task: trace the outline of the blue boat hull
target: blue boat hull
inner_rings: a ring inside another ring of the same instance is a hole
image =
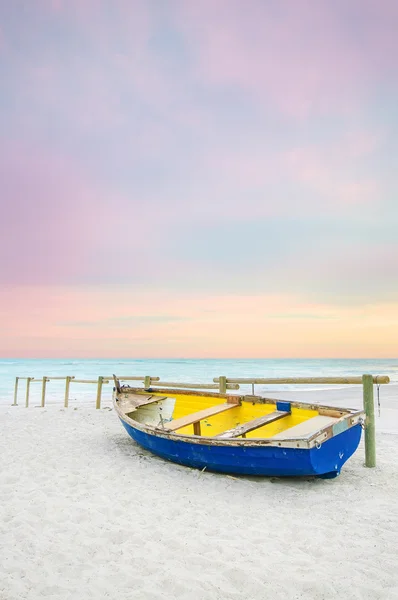
[[[156,436],[137,429],[120,419],[128,434],[141,446],[159,456],[170,461],[194,468],[224,473],[257,476],[318,476],[326,478],[337,477],[343,465],[357,449],[361,436],[361,425],[355,425],[321,444],[320,448],[302,449],[276,447],[272,446],[229,445],[216,445],[193,443],[182,440]]]

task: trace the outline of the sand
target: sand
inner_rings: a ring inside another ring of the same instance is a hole
[[[395,385],[383,390],[382,416],[387,410],[386,433],[378,420],[377,469],[365,469],[362,444],[336,480],[240,478],[201,472],[163,461],[140,448],[127,435],[112,410],[47,408],[1,407],[0,461],[1,510],[0,529],[0,600],[17,600],[42,598],[58,600],[191,599],[206,600],[381,599],[398,599],[398,401],[394,409]],[[339,392],[330,392],[333,402],[339,404]]]

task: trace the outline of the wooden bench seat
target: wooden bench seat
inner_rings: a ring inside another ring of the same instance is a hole
[[[194,428],[194,435],[201,435],[200,425],[200,421],[207,418],[231,409],[238,407],[239,403],[226,403],[204,409],[186,416],[164,423],[164,429],[171,431],[175,431],[189,425],[193,424]]]
[[[318,415],[307,420],[299,424],[285,430],[273,436],[272,435],[272,439],[278,439],[303,437],[307,437],[315,433],[321,429],[328,426],[333,424],[340,419],[327,416]]]
[[[240,436],[245,437],[247,433],[284,417],[290,415],[290,412],[277,410],[268,414],[252,420],[248,422],[242,424],[232,429],[226,431],[216,436],[217,438],[228,439],[238,437]]]

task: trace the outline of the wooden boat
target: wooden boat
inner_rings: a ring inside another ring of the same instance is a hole
[[[344,464],[358,447],[365,416],[363,411],[283,401],[255,396],[243,396],[176,389],[144,389],[123,386],[115,379],[114,407],[123,425],[131,437],[144,448],[165,459],[187,466],[216,472],[260,476],[317,476],[325,478],[336,477]]]

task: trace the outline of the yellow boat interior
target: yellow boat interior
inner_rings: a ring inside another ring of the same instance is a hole
[[[135,388],[127,388],[117,394],[118,409],[123,415],[136,422],[185,436],[199,435],[203,437],[214,437],[227,439],[252,438],[274,438],[275,440],[287,438],[307,438],[317,432],[355,415],[357,422],[362,413],[348,409],[340,409],[252,396],[223,395],[177,390],[146,391]],[[352,419],[348,426],[355,424]]]

